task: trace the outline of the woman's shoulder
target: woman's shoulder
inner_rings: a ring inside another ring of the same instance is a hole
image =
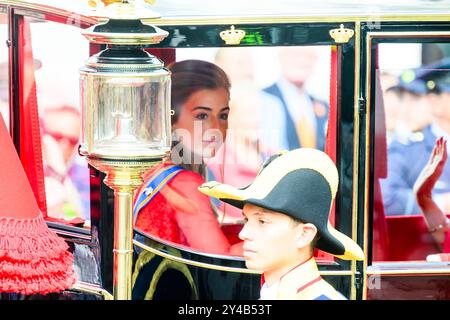
[[[189,188],[193,188],[198,189],[196,188],[206,181],[205,180],[200,174],[199,174],[193,171],[185,169],[183,169],[176,175],[174,179],[172,179],[169,183],[170,186],[179,186]]]
[[[196,173],[186,169],[169,161],[165,161],[149,168],[142,176],[143,179],[146,180],[153,176],[155,176],[162,173],[166,170],[173,168],[177,169],[181,167],[182,170],[176,175],[178,175],[182,173],[184,177],[185,176],[195,177]]]
[[[197,190],[198,186],[205,182],[205,180],[199,173],[183,168],[177,174],[167,182],[168,186],[177,189],[185,189],[190,190],[194,189]],[[165,169],[172,168],[175,164],[168,162],[163,162],[149,169],[143,176],[144,183],[145,182],[159,174],[163,173]]]

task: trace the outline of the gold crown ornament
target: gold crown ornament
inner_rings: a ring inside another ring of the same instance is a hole
[[[240,41],[244,38],[245,34],[244,30],[235,29],[234,25],[232,25],[230,29],[220,32],[220,36],[222,40],[224,40],[226,44],[231,45],[241,44],[240,43]]]
[[[340,28],[330,30],[329,35],[334,39],[336,43],[348,43],[349,40],[353,37],[354,33],[355,32],[351,29],[344,28],[344,25],[342,24],[341,23]]]

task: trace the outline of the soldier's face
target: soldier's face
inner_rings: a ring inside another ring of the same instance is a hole
[[[305,224],[299,223],[295,223],[289,216],[262,208],[251,204],[245,204],[243,211],[246,222],[239,236],[244,241],[243,252],[247,268],[262,271],[265,273],[277,273],[281,274],[288,269],[298,264],[302,256],[300,251],[304,247],[309,251],[309,243],[302,238],[303,228]]]
[[[405,93],[401,100],[401,102],[403,113],[403,117],[410,130],[413,131],[421,130],[432,122],[432,112],[427,100],[424,96],[420,95],[416,95],[411,93]]]
[[[438,120],[441,119],[445,121],[450,121],[450,93],[448,92],[443,92],[439,94],[428,94],[427,97],[430,106],[432,111],[433,117]]]

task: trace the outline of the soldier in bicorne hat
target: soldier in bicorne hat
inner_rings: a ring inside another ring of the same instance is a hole
[[[351,239],[333,228],[329,221],[329,216],[338,186],[338,173],[335,165],[328,155],[316,149],[301,148],[271,157],[250,186],[240,189],[216,182],[208,182],[199,187],[199,191],[242,209],[246,222],[239,236],[243,240],[244,256],[248,268],[263,271],[261,294],[261,299],[309,299],[313,300],[332,299],[344,299],[346,298],[321,278],[313,254],[315,247],[342,259],[364,260],[364,255],[360,247]]]

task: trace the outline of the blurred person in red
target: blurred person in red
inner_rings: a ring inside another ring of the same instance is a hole
[[[417,202],[424,217],[427,226],[441,252],[450,253],[450,220],[444,212],[439,207],[433,199],[432,191],[442,174],[448,157],[446,142],[442,136],[437,140],[429,159],[429,160],[421,172],[414,185],[414,192]],[[437,261],[444,260],[448,261],[450,255],[432,255],[427,258],[430,261]]]
[[[89,220],[89,171],[85,160],[77,155],[81,125],[80,112],[74,107],[67,105],[55,108],[46,108],[42,119],[43,125],[43,132],[42,136],[44,169],[48,212],[49,216],[54,218],[70,220],[77,218],[81,218],[85,220]]]

